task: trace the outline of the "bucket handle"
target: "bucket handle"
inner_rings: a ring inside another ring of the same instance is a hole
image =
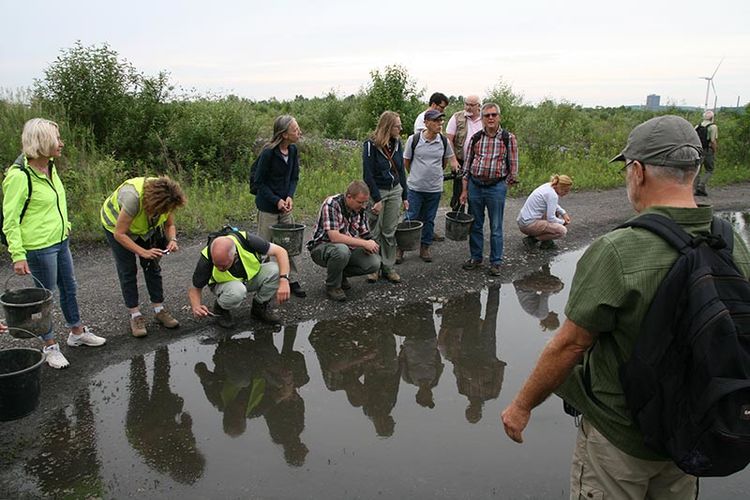
[[[30,338],[28,339],[34,338],[38,338],[38,335],[35,334],[25,329],[20,328],[16,327],[12,327],[8,326],[8,330],[13,330],[21,332],[26,336],[23,338]],[[5,322],[3,321],[5,320],[0,320],[1,321]]]
[[[18,275],[14,273],[13,273],[6,279],[4,287],[5,291],[9,291],[8,284],[11,278],[18,276],[24,276],[22,275]],[[29,277],[30,275],[34,281],[40,285],[40,288],[49,291],[40,280],[36,278],[33,274],[29,273]]]

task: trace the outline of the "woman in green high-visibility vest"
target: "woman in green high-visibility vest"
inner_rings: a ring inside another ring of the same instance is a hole
[[[100,213],[106,236],[114,256],[123,298],[130,313],[130,325],[133,336],[140,337],[147,335],[146,321],[140,310],[138,297],[136,255],[139,259],[156,319],[167,328],[177,328],[180,324],[163,305],[163,290],[160,263],[161,257],[179,249],[173,212],[188,202],[178,183],[166,176],[149,178],[143,177],[129,179],[122,184],[105,200]]]

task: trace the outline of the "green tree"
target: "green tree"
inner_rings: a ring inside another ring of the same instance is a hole
[[[378,69],[370,72],[371,80],[364,93],[364,100],[363,104],[367,119],[367,126],[369,130],[373,130],[381,113],[387,110],[397,112],[401,117],[403,123],[411,123],[420,111],[419,97],[423,94],[423,90],[418,90],[416,84],[411,78],[406,69],[398,65],[385,66],[382,74]]]
[[[510,84],[500,80],[494,87],[489,90],[485,98],[485,102],[493,102],[499,105],[502,118],[502,127],[513,132],[516,130],[520,117],[520,109],[523,104],[523,99],[521,95],[514,92]]]

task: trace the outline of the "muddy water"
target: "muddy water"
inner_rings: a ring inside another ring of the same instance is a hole
[[[523,446],[506,439],[497,415],[518,391],[546,341],[564,319],[564,306],[579,251],[563,255],[511,283],[499,283],[451,301],[436,297],[425,303],[407,304],[390,314],[374,316],[353,309],[349,320],[309,322],[272,330],[237,331],[219,338],[213,330],[103,370],[71,405],[52,417],[44,427],[37,456],[3,474],[14,478],[14,496],[28,496],[208,498],[567,498],[569,461],[576,430],[555,396],[535,411]],[[701,481],[701,498],[745,497],[750,490],[747,472],[727,479]],[[750,215],[738,213],[728,215],[750,239]]]

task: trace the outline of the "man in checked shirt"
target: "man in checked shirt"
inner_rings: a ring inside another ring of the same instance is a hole
[[[496,103],[485,103],[481,109],[483,128],[471,137],[468,150],[468,156],[463,166],[462,191],[460,197],[460,203],[464,204],[468,201],[469,212],[474,218],[470,236],[470,259],[463,264],[463,269],[470,270],[479,268],[483,260],[483,228],[486,209],[489,216],[490,226],[490,259],[489,275],[499,276],[503,253],[503,214],[507,189],[518,181],[518,150],[515,136],[500,127],[500,109]]]
[[[312,239],[306,244],[312,259],[317,265],[327,268],[326,291],[328,298],[338,301],[345,301],[347,297],[344,291],[351,287],[346,277],[365,275],[377,272],[380,267],[379,246],[376,241],[371,239],[365,207],[369,199],[369,188],[364,181],[357,180],[350,183],[345,193],[329,196],[322,204]]]

